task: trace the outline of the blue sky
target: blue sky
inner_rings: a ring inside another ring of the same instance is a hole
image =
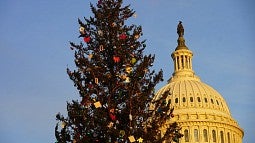
[[[78,35],[78,28],[77,18],[81,18],[84,16],[91,16],[89,2],[95,3],[97,0],[82,0],[76,1],[66,0],[58,1],[46,0],[42,1],[28,0],[0,0],[0,16],[1,20],[0,25],[0,63],[1,67],[0,76],[0,142],[17,143],[40,143],[55,142],[54,138],[55,114],[59,112],[66,113],[66,101],[79,98],[77,92],[73,86],[66,73],[66,66],[73,67],[73,54],[69,48],[69,41],[79,42]],[[176,41],[177,39],[176,28],[179,20],[182,20],[185,30],[186,45],[194,52],[193,63],[193,69],[202,81],[210,85],[220,93],[226,100],[230,108],[232,115],[239,123],[246,133],[242,142],[247,143],[255,142],[254,132],[255,134],[255,98],[254,94],[255,76],[254,72],[255,66],[253,57],[255,41],[254,31],[255,17],[254,0],[248,0],[244,1],[240,0],[170,0],[126,0],[125,3],[131,3],[131,7],[137,12],[137,18],[131,18],[128,22],[134,23],[143,26],[143,39],[147,39],[147,46],[146,53],[152,53],[156,55],[154,66],[155,70],[163,69],[165,81],[157,86],[157,89],[163,86],[170,77],[173,71],[173,63],[170,55],[177,45]]]

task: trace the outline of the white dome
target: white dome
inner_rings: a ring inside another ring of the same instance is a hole
[[[193,53],[186,47],[185,40],[182,36],[184,35],[178,33],[179,37],[177,41],[178,45],[175,50],[171,55],[174,63],[174,71],[173,75],[169,81],[167,85],[158,90],[154,99],[156,100],[161,98],[161,96],[167,92],[168,95],[165,102],[170,102],[170,106],[175,108],[173,112],[175,116],[164,125],[161,130],[164,135],[164,126],[169,126],[172,122],[176,121],[182,128],[182,132],[184,136],[178,143],[217,143],[224,143],[224,141],[227,143],[242,143],[243,134],[244,134],[243,130],[239,127],[238,123],[231,117],[231,114],[227,104],[223,97],[214,89],[208,85],[202,82],[192,69],[192,61]]]

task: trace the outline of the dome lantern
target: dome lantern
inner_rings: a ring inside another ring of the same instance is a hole
[[[179,21],[179,23],[177,27],[177,32],[179,36],[177,42],[178,44],[175,50],[171,55],[172,58],[174,62],[174,70],[173,77],[169,80],[177,80],[181,78],[186,78],[196,80],[200,80],[199,77],[197,77],[192,69],[192,61],[193,53],[188,48],[185,44],[184,33],[184,28],[181,21]]]

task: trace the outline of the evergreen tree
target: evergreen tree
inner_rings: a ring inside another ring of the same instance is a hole
[[[154,93],[154,89],[157,83],[163,80],[162,71],[155,73],[155,71],[150,69],[154,60],[154,55],[142,55],[146,46],[145,41],[139,40],[142,35],[142,27],[134,25],[125,25],[125,21],[129,18],[135,15],[135,11],[131,10],[129,5],[122,7],[122,0],[99,0],[96,6],[90,4],[94,17],[84,18],[84,21],[78,19],[80,36],[84,41],[78,44],[70,42],[71,48],[74,52],[76,70],[67,69],[67,73],[79,92],[81,98],[67,103],[68,118],[60,114],[56,115],[58,122],[55,128],[55,135],[58,143],[64,143],[68,142],[77,143],[113,143],[118,142],[122,143],[131,142],[151,142],[160,143],[167,139],[169,143],[173,140],[177,141],[182,136],[179,132],[180,129],[176,123],[171,124],[166,129],[163,136],[160,132],[160,127],[166,123],[173,115],[168,102],[165,100],[167,95],[163,95],[161,100],[153,101]]]

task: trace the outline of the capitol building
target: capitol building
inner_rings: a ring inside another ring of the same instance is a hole
[[[170,102],[172,108],[174,106],[174,117],[164,126],[168,126],[171,122],[177,122],[181,128],[181,132],[184,136],[179,140],[179,143],[242,143],[242,139],[244,135],[244,131],[238,124],[232,116],[229,108],[226,102],[222,96],[213,88],[205,83],[203,83],[199,77],[195,73],[192,68],[192,60],[193,54],[191,50],[185,45],[184,33],[184,29],[181,22],[180,22],[177,28],[177,32],[179,36],[177,41],[178,45],[171,55],[173,61],[174,67],[174,71],[172,75],[167,84],[157,91],[155,99],[159,99],[163,93],[168,92],[168,96],[166,101]]]

